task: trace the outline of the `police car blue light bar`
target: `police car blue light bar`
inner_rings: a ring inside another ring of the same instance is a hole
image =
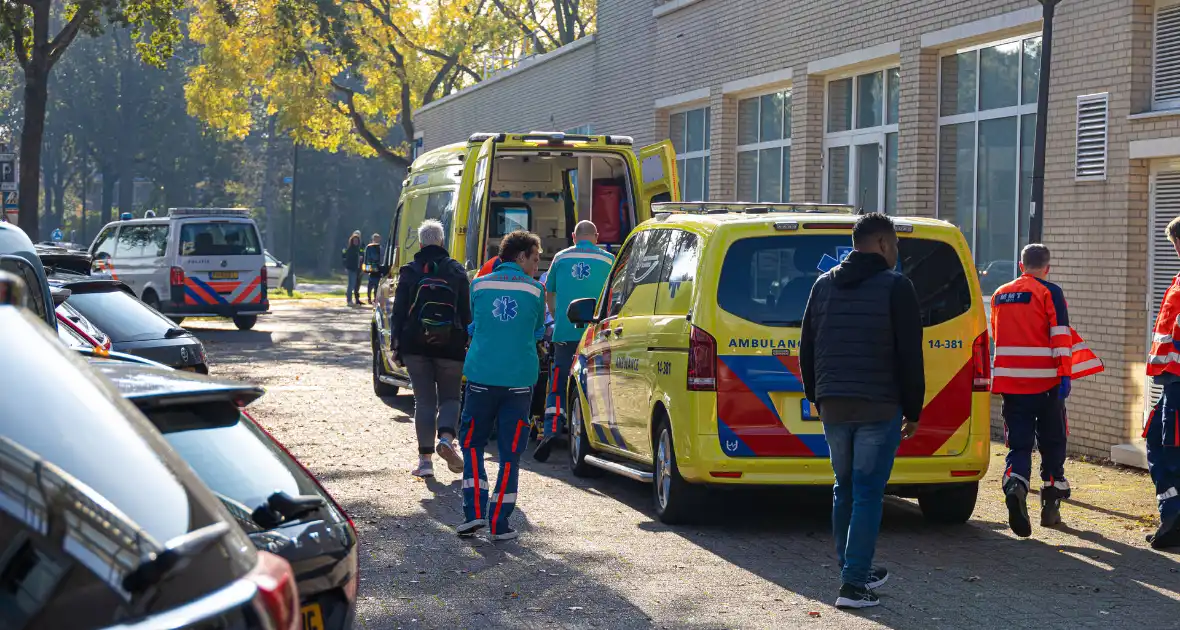
[[[229,216],[250,218],[251,214],[249,209],[243,208],[170,208],[168,212],[170,217],[214,216]]]

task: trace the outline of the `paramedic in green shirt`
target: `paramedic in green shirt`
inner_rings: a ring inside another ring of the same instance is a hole
[[[554,360],[551,366],[542,437],[534,454],[536,461],[544,462],[549,458],[553,439],[560,434],[563,401],[568,391],[568,378],[575,351],[584,331],[568,321],[567,308],[572,301],[583,298],[599,298],[609,275],[614,259],[610,253],[597,246],[598,234],[595,224],[589,221],[580,221],[572,233],[575,244],[557,254],[552,261],[546,281],[546,302],[555,320],[553,335]]]

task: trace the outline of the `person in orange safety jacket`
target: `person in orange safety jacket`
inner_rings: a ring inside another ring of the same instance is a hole
[[[1149,469],[1156,490],[1161,523],[1157,531],[1147,538],[1153,548],[1180,547],[1180,439],[1180,275],[1178,275],[1164,295],[1154,327],[1153,341],[1147,364],[1147,373],[1163,391],[1148,418],[1144,431]],[[1166,229],[1166,235],[1180,256],[1180,216],[1170,222]]]
[[[1009,449],[1002,481],[1012,531],[1023,538],[1032,535],[1026,502],[1031,476],[1031,452],[1035,443],[1041,454],[1042,503],[1041,526],[1060,524],[1059,500],[1070,497],[1070,485],[1063,474],[1068,430],[1064,401],[1070,395],[1074,364],[1073,349],[1074,334],[1070,327],[1066,302],[1061,287],[1046,280],[1049,272],[1050,250],[1042,244],[1030,244],[1021,251],[1021,276],[997,289],[992,297],[991,326],[995,347],[992,376],[992,393],[1002,394],[1005,441]]]
[[[478,271],[475,277],[479,278],[492,273],[501,262],[501,258],[498,256],[494,256],[484,263],[484,264]]]

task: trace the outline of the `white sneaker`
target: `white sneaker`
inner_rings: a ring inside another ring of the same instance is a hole
[[[430,477],[434,477],[434,470],[432,461],[428,459],[420,459],[417,467],[411,472],[414,476],[423,478]]]
[[[440,439],[436,447],[436,452],[447,464],[450,471],[454,473],[462,473],[464,470],[464,463],[461,455],[456,446],[457,442]]]

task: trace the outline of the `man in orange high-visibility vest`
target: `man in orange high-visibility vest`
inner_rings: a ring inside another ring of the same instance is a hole
[[[992,298],[991,325],[995,343],[992,392],[1002,394],[1005,441],[1009,448],[1002,482],[1012,531],[1023,538],[1032,535],[1026,502],[1031,476],[1031,453],[1035,443],[1041,454],[1041,526],[1052,526],[1060,523],[1060,500],[1070,496],[1070,487],[1064,473],[1067,433],[1064,401],[1070,393],[1072,368],[1072,337],[1064,295],[1060,287],[1048,281],[1050,250],[1042,244],[1029,244],[1021,252],[1021,276],[997,289]]]
[[[1178,275],[1164,295],[1154,328],[1153,341],[1147,364],[1147,374],[1153,378],[1154,383],[1163,387],[1163,392],[1148,418],[1143,434],[1146,441],[1147,460],[1156,491],[1161,523],[1156,533],[1147,538],[1153,548],[1180,547],[1180,439],[1180,275]],[[1170,222],[1166,229],[1166,235],[1180,256],[1180,216]]]

